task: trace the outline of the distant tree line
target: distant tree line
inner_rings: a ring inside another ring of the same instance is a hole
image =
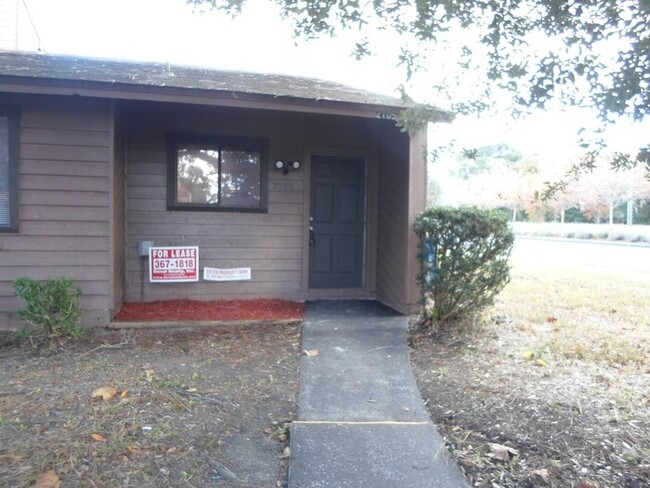
[[[540,198],[537,190],[546,183],[559,177],[566,166],[566,161],[557,161],[553,164],[542,164],[534,158],[527,158],[504,145],[484,146],[471,153],[461,152],[454,163],[452,173],[456,181],[457,189],[449,192],[458,196],[456,203],[476,205],[481,207],[499,209],[507,214],[510,221],[615,223],[642,224],[650,225],[650,181],[644,177],[644,168],[637,167],[624,171],[612,171],[611,167],[617,160],[628,156],[620,153],[602,154],[596,157],[589,153],[580,156],[590,168],[580,179],[572,181],[563,190],[546,199]],[[443,195],[445,187],[437,193]]]

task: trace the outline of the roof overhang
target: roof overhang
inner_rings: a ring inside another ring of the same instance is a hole
[[[0,92],[49,95],[75,96],[121,100],[148,101],[245,108],[342,115],[373,118],[394,119],[407,107],[392,106],[312,99],[303,99],[291,97],[277,97],[261,94],[204,90],[195,88],[159,87],[147,87],[119,84],[110,84],[98,82],[75,82],[67,80],[42,80],[0,76]]]
[[[375,94],[327,81],[280,75],[232,72],[191,67],[64,56],[55,56],[36,53],[0,52],[0,92],[90,97],[119,100],[150,101],[314,113],[385,119],[396,119],[401,113],[415,104],[396,98]],[[435,120],[440,121],[451,120],[451,114],[447,111],[435,109]]]

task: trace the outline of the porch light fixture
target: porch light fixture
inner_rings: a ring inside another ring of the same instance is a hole
[[[274,164],[275,169],[282,171],[283,174],[288,174],[289,170],[298,170],[301,166],[301,162],[298,160],[291,160],[293,161],[285,160],[276,160]]]

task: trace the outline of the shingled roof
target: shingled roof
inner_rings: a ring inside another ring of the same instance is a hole
[[[66,86],[92,86],[96,88],[136,88],[140,90],[152,89],[161,90],[167,89],[198,90],[205,92],[236,97],[240,95],[260,95],[274,99],[336,102],[397,108],[404,108],[410,105],[398,98],[372,93],[337,83],[310,78],[281,75],[228,71],[204,68],[147,62],[139,62],[21,52],[0,52],[0,82],[17,82],[21,83],[48,82]]]

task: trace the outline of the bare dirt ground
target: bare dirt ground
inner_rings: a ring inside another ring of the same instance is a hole
[[[520,269],[497,302],[484,318],[471,323],[455,324],[433,334],[428,330],[415,330],[411,336],[413,365],[421,392],[433,419],[472,486],[496,488],[503,487],[524,487],[633,488],[650,487],[650,284],[620,281],[605,277],[573,275]]]
[[[122,487],[174,486],[265,487],[283,486],[286,478],[288,423],[294,416],[300,348],[299,324],[184,329],[111,332],[94,329],[80,344],[64,346],[59,352],[50,355],[37,352],[26,343],[20,346],[4,340],[0,348],[0,484],[6,487],[40,486],[91,487],[117,486]]]

